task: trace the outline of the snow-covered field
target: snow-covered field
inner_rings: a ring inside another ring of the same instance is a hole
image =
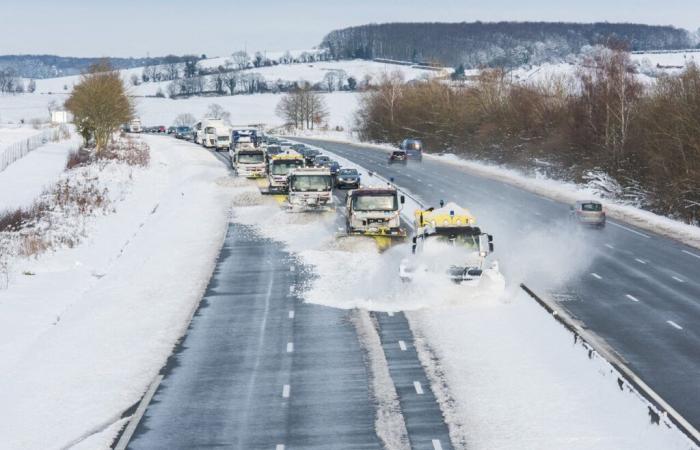
[[[27,125],[0,125],[0,154],[4,147],[39,134],[40,134],[41,130],[34,129]]]
[[[246,69],[241,73],[259,73],[269,82],[275,82],[279,80],[291,82],[304,80],[313,83],[322,81],[326,73],[333,70],[342,70],[349,76],[355,77],[359,84],[367,75],[376,80],[384,73],[399,72],[408,80],[435,76],[436,72],[422,69],[364,60],[350,60],[346,61],[334,61],[288,64]],[[167,93],[167,87],[170,81],[143,83],[137,86],[131,86],[130,81],[132,75],[142,76],[143,68],[133,68],[120,71],[132,94],[138,96],[153,96],[160,89],[163,93]],[[36,93],[69,93],[75,84],[79,83],[80,75],[36,80]],[[199,64],[205,67],[214,67],[223,66],[228,58],[224,57],[204,60]]]
[[[151,163],[148,169],[128,169],[116,164],[105,166],[99,180],[109,189],[113,211],[88,220],[82,243],[74,248],[64,248],[30,259],[18,259],[12,262],[9,288],[0,291],[0,355],[0,435],[3,449],[52,448],[106,448],[123,422],[119,415],[138,400],[161,367],[184,329],[207,284],[226,230],[228,220],[227,171],[214,156],[194,146],[163,137],[145,138],[151,146]]]

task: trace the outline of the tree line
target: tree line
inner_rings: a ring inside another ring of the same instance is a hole
[[[471,82],[449,82],[434,80],[406,84],[398,74],[386,76],[377,87],[364,93],[357,117],[357,128],[364,140],[396,143],[408,136],[424,139],[429,150],[454,152],[473,158],[534,170],[575,182],[601,182],[610,196],[696,225],[700,224],[700,69],[692,63],[677,74],[660,76],[651,87],[641,83],[628,53],[619,49],[599,48],[583,61],[573,76],[549,76],[538,81],[514,82],[503,69],[485,69]]]
[[[570,55],[578,54],[584,46],[602,44],[610,39],[628,42],[631,50],[657,50],[686,48],[696,45],[696,38],[685,30],[667,26],[656,26],[636,24],[599,23],[585,24],[581,23],[509,22],[487,23],[475,22],[471,23],[395,23],[363,25],[333,31],[324,37],[321,47],[327,50],[332,57],[340,59],[357,58],[367,59],[382,58],[416,62],[436,62],[454,67],[463,64],[466,68],[493,67],[514,67],[526,64],[540,64],[547,61],[561,60]]]

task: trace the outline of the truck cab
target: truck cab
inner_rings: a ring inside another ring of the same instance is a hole
[[[141,122],[139,118],[135,118],[130,121],[128,129],[130,133],[141,133],[142,129]]]
[[[286,193],[288,190],[288,177],[292,170],[303,168],[305,165],[304,157],[298,153],[290,150],[288,150],[280,154],[270,157],[267,174],[269,184],[268,193]]]
[[[222,119],[204,119],[201,124],[202,130],[202,145],[207,148],[212,148],[217,151],[230,148],[230,131],[229,127],[225,125]]]
[[[235,146],[233,150],[229,149],[229,154],[231,158],[231,165],[237,175],[243,176],[249,178],[262,178],[266,176],[266,158],[265,151],[261,148],[257,148],[251,144],[240,144]]]
[[[299,211],[320,211],[331,210],[333,206],[333,199],[332,195],[333,183],[332,177],[329,169],[325,168],[296,168],[291,171],[288,177],[288,201],[291,209]]]
[[[396,188],[392,186],[385,187],[367,187],[351,190],[348,194],[346,200],[346,230],[348,234],[355,234],[375,236],[389,236],[406,237],[406,232],[401,226],[400,212],[405,200],[404,196],[399,194]]]

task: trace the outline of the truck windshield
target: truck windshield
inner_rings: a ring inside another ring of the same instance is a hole
[[[463,234],[452,234],[450,235],[444,234],[443,234],[429,236],[426,240],[426,245],[438,243],[448,244],[457,247],[466,248],[472,250],[478,250],[479,246],[476,236]]]
[[[215,134],[216,131],[214,127],[206,127],[205,129],[205,133],[208,134]]]
[[[298,160],[293,160],[291,161],[277,162],[271,165],[272,168],[271,173],[274,175],[287,175],[293,169],[299,167],[303,167],[303,162]]]
[[[395,195],[361,195],[353,198],[353,209],[360,211],[385,211],[389,210],[393,211],[398,209],[397,203]]]
[[[299,191],[305,192],[310,191],[327,191],[331,190],[331,177],[327,175],[295,175],[291,177],[291,183],[290,190]]]
[[[238,158],[238,163],[249,164],[262,163],[264,160],[264,156],[262,152],[257,153],[239,153]]]

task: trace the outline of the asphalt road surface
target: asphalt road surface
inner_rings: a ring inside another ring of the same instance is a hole
[[[549,294],[588,328],[605,339],[639,376],[696,427],[700,429],[700,251],[665,237],[611,220],[603,230],[585,230],[568,223],[568,206],[497,181],[476,176],[457,166],[426,158],[421,163],[411,162],[407,165],[387,165],[387,153],[370,147],[295,138],[295,140],[319,147],[362,166],[388,179],[393,177],[396,184],[429,205],[437,205],[440,200],[451,201],[468,208],[475,214],[482,229],[495,235],[497,257],[506,278],[525,282],[537,292]]]
[[[312,274],[278,244],[258,235],[252,228],[232,223],[207,291],[184,339],[163,370],[164,377],[128,445],[130,449],[174,449],[225,448],[246,450],[259,449],[383,449],[375,425],[377,405],[371,391],[371,373],[350,316],[354,312],[304,303],[298,292]],[[399,399],[411,447],[420,450],[450,450],[448,430],[413,346],[413,337],[403,314],[383,314],[380,338]],[[226,163],[225,155],[216,155]]]

